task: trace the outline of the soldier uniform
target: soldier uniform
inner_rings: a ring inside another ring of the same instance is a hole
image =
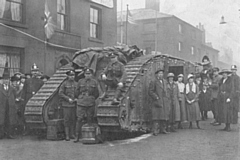
[[[71,79],[69,78],[62,83],[59,89],[59,95],[61,98],[61,104],[63,108],[64,122],[65,132],[66,136],[66,140],[69,141],[71,137],[72,139],[76,137],[74,137],[74,132],[76,117],[76,94],[77,82],[74,81],[75,72],[72,70],[68,71],[65,73],[69,76],[73,76],[73,78]],[[69,134],[70,132],[70,136],[69,138]]]
[[[113,54],[112,53],[111,58],[113,58],[106,68],[105,69],[102,74],[101,85],[102,86],[104,85],[102,84],[106,84],[108,89],[108,87],[116,89],[116,90],[113,103],[118,103],[119,99],[120,98],[124,83],[125,83],[126,76],[126,72],[123,64],[117,60],[116,56]],[[103,98],[105,97],[105,93],[106,91],[105,87],[101,87],[103,88],[104,92],[104,94],[100,97]],[[103,79],[103,76],[107,77],[105,78],[107,79]],[[123,85],[118,85],[121,84]]]
[[[94,72],[90,69],[86,69],[84,73],[85,77],[84,79],[80,79],[78,83],[77,88],[76,94],[78,98],[77,99],[77,117],[76,132],[77,138],[75,142],[78,142],[80,137],[81,137],[81,128],[84,122],[84,119],[87,118],[87,122],[91,122],[94,115],[95,105],[95,101],[99,96],[98,84],[96,80],[91,77],[93,73]]]

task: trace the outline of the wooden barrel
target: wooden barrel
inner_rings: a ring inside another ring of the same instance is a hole
[[[99,143],[98,138],[97,140],[97,135],[101,134],[100,133],[100,129],[97,124],[86,124],[82,126],[82,143],[85,144],[94,144]]]

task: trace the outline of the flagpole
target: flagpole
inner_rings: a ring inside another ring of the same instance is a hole
[[[123,0],[121,0],[121,25],[120,30],[121,28],[120,35],[121,33],[120,37],[121,35],[120,43],[123,44],[123,12],[122,14],[123,10]]]
[[[46,37],[46,33],[45,33],[45,25],[43,27],[44,30],[43,30],[44,31],[44,74],[46,74],[46,50],[47,50],[47,37]],[[47,0],[45,0],[44,9],[46,7],[47,4]],[[45,11],[44,11],[45,12]],[[45,13],[44,13],[45,14]]]
[[[128,5],[127,3],[127,8],[126,21],[126,46],[127,44],[127,39],[128,33],[127,35],[128,29],[128,13],[129,15],[128,10]]]
[[[158,46],[158,16],[157,18],[158,12],[156,8],[155,14],[155,18],[156,28],[155,41],[155,54],[157,54]],[[159,0],[155,0],[157,1]],[[157,4],[157,3],[156,2],[156,4]]]

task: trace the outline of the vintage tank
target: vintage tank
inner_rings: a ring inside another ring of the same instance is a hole
[[[56,71],[56,72],[28,102],[26,106],[25,117],[27,124],[32,128],[36,128],[47,129],[50,124],[54,124],[51,121],[62,120],[62,113],[61,102],[58,96],[58,91],[59,87],[66,77],[65,72],[69,69],[74,68],[77,72],[76,80],[83,78],[82,70],[86,67],[91,67],[94,71],[94,77],[98,80],[101,73],[110,61],[109,54],[113,53],[120,57],[120,60],[125,66],[127,77],[126,83],[122,95],[121,101],[119,105],[110,105],[113,98],[113,91],[108,92],[109,97],[101,101],[98,98],[95,112],[96,114],[97,122],[101,129],[101,131],[114,132],[126,131],[128,132],[139,131],[146,132],[150,130],[151,126],[151,109],[152,103],[148,93],[149,83],[155,77],[154,73],[158,68],[163,68],[166,76],[168,72],[172,72],[176,75],[183,73],[186,78],[187,74],[196,72],[197,66],[193,63],[169,55],[159,54],[151,54],[143,55],[143,51],[135,46],[114,46],[116,47],[93,48],[84,49],[75,53],[71,64],[64,66]]]

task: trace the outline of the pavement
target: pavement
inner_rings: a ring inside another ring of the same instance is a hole
[[[19,137],[16,139],[4,139],[0,140],[0,160],[46,160],[44,159],[53,160],[240,160],[239,124],[231,126],[232,130],[231,132],[221,131],[220,129],[224,128],[224,125],[220,126],[213,126],[209,124],[212,120],[211,118],[206,121],[201,121],[200,126],[201,124],[202,130],[196,129],[195,123],[193,125],[194,129],[185,129],[177,130],[177,132],[164,135],[153,136],[150,134],[145,134],[135,138],[104,142],[103,144],[85,145],[80,143],[76,143],[64,141],[51,141],[39,138],[35,136],[29,136]],[[185,128],[187,128],[188,124],[184,124]]]

